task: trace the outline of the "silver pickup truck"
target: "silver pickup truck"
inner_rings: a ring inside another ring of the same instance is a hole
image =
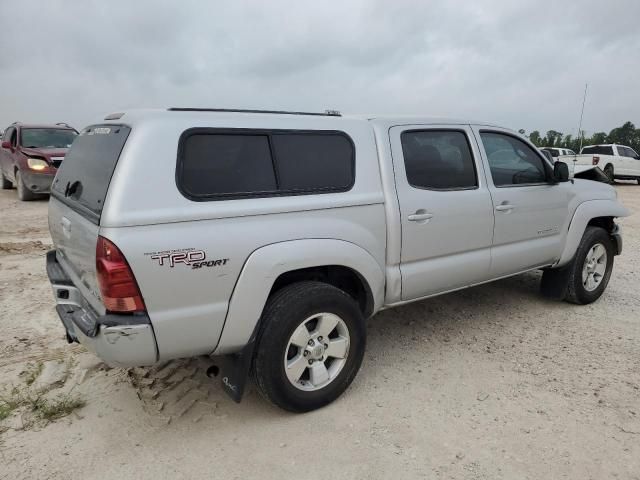
[[[611,186],[587,180],[569,180],[566,163],[551,164],[533,145],[515,132],[492,125],[444,119],[341,116],[338,112],[314,113],[172,108],[113,114],[80,132],[53,182],[48,222],[55,248],[47,256],[47,270],[68,341],[82,343],[111,366],[144,366],[179,357],[210,355],[226,392],[239,402],[250,373],[259,391],[272,403],[295,413],[312,410],[330,403],[346,390],[360,368],[365,348],[367,319],[381,310],[536,269],[543,269],[541,289],[545,295],[583,305],[597,300],[607,287],[615,256],[622,252],[621,232],[614,219],[628,215]]]

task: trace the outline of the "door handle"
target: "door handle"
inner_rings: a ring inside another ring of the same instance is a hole
[[[495,208],[496,211],[501,211],[508,212],[514,209],[515,208],[513,205],[506,203],[502,203],[504,204],[498,205]]]
[[[424,210],[419,210],[412,214],[410,215],[406,218],[410,221],[417,222],[422,222],[427,223],[433,216],[433,214],[425,212]]]

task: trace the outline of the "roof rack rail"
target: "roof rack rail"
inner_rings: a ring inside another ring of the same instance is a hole
[[[58,122],[54,125],[60,126],[64,126],[69,128],[73,128],[70,125],[64,122]]]
[[[191,112],[215,112],[238,113],[252,113],[275,114],[302,115],[325,116],[342,116],[340,112],[336,110],[325,110],[325,112],[309,112],[287,111],[268,110],[246,109],[235,109],[213,108],[183,108],[173,107],[168,109],[168,111]]]

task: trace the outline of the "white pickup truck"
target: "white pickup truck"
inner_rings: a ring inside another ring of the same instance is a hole
[[[640,185],[640,155],[630,147],[614,144],[603,144],[583,147],[579,155],[559,155],[556,160],[567,163],[571,170],[575,170],[579,166],[597,166],[602,169],[612,183],[615,179],[632,180],[636,180]]]

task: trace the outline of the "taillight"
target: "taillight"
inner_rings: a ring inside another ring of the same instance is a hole
[[[593,156],[592,163],[592,165],[598,165],[599,161],[599,157],[597,156]]]
[[[101,291],[103,302],[108,312],[128,312],[145,311],[145,306],[134,276],[125,258],[116,245],[99,235],[96,248],[96,271],[98,283]]]

